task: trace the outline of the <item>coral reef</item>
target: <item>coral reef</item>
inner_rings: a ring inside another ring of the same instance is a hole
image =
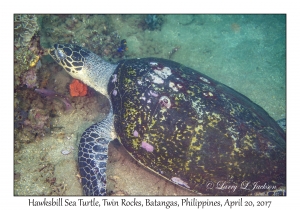
[[[76,79],[75,78],[69,86],[70,92],[70,94],[72,97],[77,96],[83,96],[87,95],[87,85],[86,85],[78,80]]]
[[[30,64],[35,57],[36,55],[31,51],[24,47],[17,49],[15,49],[14,56],[14,85],[16,89],[17,87],[17,86],[22,84],[22,82],[23,74],[31,68],[30,65]]]
[[[27,118],[28,117],[28,113],[25,111],[19,108],[18,107],[14,114],[14,127],[17,128],[17,129],[22,127],[24,122]]]
[[[37,64],[43,52],[39,44],[39,37],[36,35],[39,29],[37,18],[36,16],[32,14],[28,15],[24,14],[14,15],[14,84],[15,88],[22,83],[21,78],[24,77],[22,74]]]
[[[25,72],[22,77],[22,84],[26,85],[28,89],[29,88],[33,88],[38,86],[37,81],[36,69],[35,68],[31,68],[31,69]]]
[[[25,47],[28,46],[28,45],[31,40],[33,36],[39,28],[37,22],[37,18],[35,15],[31,14],[17,14],[19,15],[14,15],[14,44],[17,48],[21,47]]]
[[[118,52],[118,48],[120,44],[120,37],[117,31],[114,29],[112,24],[109,24],[114,16],[112,15],[45,15],[41,17],[41,45],[48,48],[52,47],[53,43],[70,43],[78,45],[86,48],[91,50],[95,53],[102,56],[107,59],[116,61],[120,59],[120,53]]]
[[[49,133],[50,129],[50,113],[52,108],[51,104],[44,102],[40,96],[34,91],[29,88],[23,87],[15,90],[14,113],[14,148],[16,152],[21,148],[23,144],[29,143],[41,138],[47,133]]]
[[[47,97],[49,99],[56,99],[60,101],[65,105],[65,109],[67,110],[71,110],[72,108],[72,107],[71,103],[67,97],[62,94],[56,92],[51,90],[43,89],[35,89],[35,93],[36,92],[40,94],[44,97]]]
[[[48,112],[47,110],[37,109],[39,108],[34,108],[30,110],[28,115],[28,119],[24,121],[24,125],[27,126],[29,126],[34,132],[43,131],[45,126],[49,128],[50,128],[50,124]]]

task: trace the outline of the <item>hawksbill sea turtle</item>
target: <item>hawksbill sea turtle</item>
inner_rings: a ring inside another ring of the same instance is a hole
[[[88,50],[72,44],[55,44],[49,53],[56,62],[60,65],[73,77],[80,80],[108,98],[110,105],[110,110],[105,119],[89,127],[82,135],[79,146],[78,161],[84,195],[106,195],[106,170],[108,155],[108,145],[111,140],[118,139],[129,153],[133,157],[140,163],[157,174],[182,187],[202,195],[256,195],[260,194],[269,195],[280,192],[285,192],[286,178],[286,134],[278,124],[259,106],[243,95],[223,84],[205,75],[178,63],[166,59],[148,58],[122,60],[116,64],[111,64]],[[229,185],[237,185],[236,189],[225,189]]]

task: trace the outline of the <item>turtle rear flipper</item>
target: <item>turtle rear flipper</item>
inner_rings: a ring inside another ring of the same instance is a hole
[[[79,168],[83,190],[84,195],[106,195],[106,168],[108,156],[108,145],[111,140],[113,140],[112,131],[112,113],[110,113],[107,118],[102,121],[91,126],[83,133],[80,141],[78,157]]]
[[[286,118],[284,118],[276,121],[281,128],[286,132]]]

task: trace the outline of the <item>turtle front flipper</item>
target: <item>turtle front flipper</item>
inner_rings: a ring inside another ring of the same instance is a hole
[[[85,131],[82,135],[79,146],[78,159],[79,168],[83,190],[84,195],[106,195],[106,168],[108,156],[108,145],[110,141],[114,139],[113,130],[113,116],[111,111],[105,120],[100,122],[93,125],[87,129]]]

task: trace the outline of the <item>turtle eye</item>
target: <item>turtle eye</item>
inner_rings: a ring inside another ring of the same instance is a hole
[[[61,60],[65,59],[66,55],[64,54],[63,50],[59,49],[57,49],[57,55],[60,60]]]

